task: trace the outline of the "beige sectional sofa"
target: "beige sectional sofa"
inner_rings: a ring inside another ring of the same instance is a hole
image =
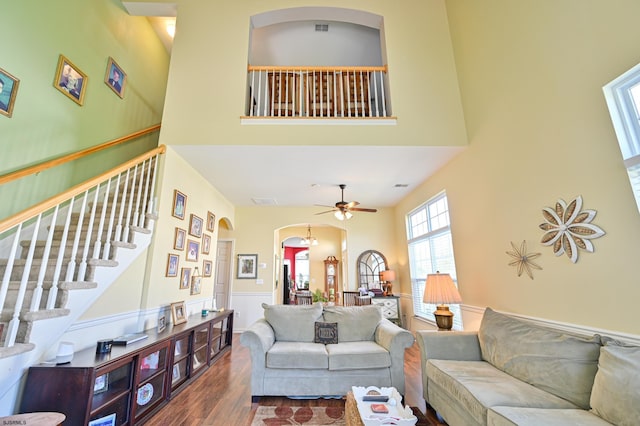
[[[416,337],[421,353],[424,398],[445,420],[450,426],[574,425],[589,426],[610,425],[640,425],[640,347],[626,345],[599,335],[585,337],[543,327],[499,313],[487,307],[478,332],[438,332],[418,331]]]
[[[323,306],[320,302],[313,305],[263,305],[265,315],[240,335],[240,342],[250,349],[252,365],[251,386],[252,401],[262,396],[314,397],[346,395],[352,386],[362,386],[395,387],[399,393],[404,394],[404,351],[415,342],[412,334],[383,318],[381,309],[378,305],[360,306]],[[323,326],[331,325],[337,334],[337,343],[316,343],[316,341],[326,339],[327,335],[316,336],[316,324]]]

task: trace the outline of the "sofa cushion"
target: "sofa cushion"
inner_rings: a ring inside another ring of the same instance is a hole
[[[325,344],[296,342],[284,342],[276,341],[266,354],[266,368],[293,369],[328,369],[328,355]]]
[[[332,344],[338,344],[338,323],[316,322],[315,325],[315,334],[314,341],[315,343]]]
[[[378,324],[383,319],[381,308],[376,305],[369,305],[367,306],[329,306],[324,308],[324,320],[327,322],[334,322],[338,323],[339,333],[339,342],[366,341],[374,341],[374,334]]]
[[[318,303],[311,305],[270,305],[263,303],[264,312],[264,316],[274,330],[276,341],[302,342],[314,343],[314,324],[322,317],[322,304]]]
[[[484,314],[478,333],[482,358],[501,370],[532,385],[572,402],[581,408],[588,409],[591,390],[596,372],[601,343],[598,334],[590,339],[579,337],[549,329],[499,313],[487,308]]]
[[[591,396],[591,405],[593,412],[611,423],[622,426],[638,424],[640,417],[640,346],[625,346],[608,341],[605,346],[601,348],[598,371],[596,375]]]
[[[389,352],[381,346],[374,342],[370,341],[362,341],[358,342],[345,342],[337,344],[330,344],[326,347],[329,357],[329,370],[341,370],[362,369],[381,368],[390,367],[391,361]]]
[[[426,363],[425,368],[428,381],[435,384],[452,399],[458,401],[466,412],[479,424],[486,424],[487,408],[498,405],[545,408],[577,408],[574,404],[515,378],[483,361],[459,361],[430,359]],[[437,391],[435,386],[429,385],[428,390],[430,400],[432,392]]]
[[[565,426],[606,426],[610,424],[597,416],[585,410],[579,409],[556,409],[513,407],[496,406],[489,409],[487,415],[487,426],[538,426],[542,425]]]

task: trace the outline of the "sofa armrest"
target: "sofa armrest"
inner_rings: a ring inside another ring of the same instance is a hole
[[[411,347],[414,342],[414,337],[410,332],[398,326],[387,319],[384,319],[379,322],[374,335],[375,341],[390,353],[391,361],[391,378],[392,386],[396,388],[400,394],[404,395],[405,390],[404,369],[404,359],[405,349]]]
[[[249,348],[252,363],[251,370],[251,381],[252,395],[263,395],[263,380],[266,367],[266,353],[272,347],[275,342],[275,334],[273,328],[263,317],[254,323],[240,335],[240,343]]]

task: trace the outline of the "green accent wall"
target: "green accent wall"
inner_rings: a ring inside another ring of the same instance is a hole
[[[161,122],[170,57],[146,18],[129,16],[119,0],[28,1],[4,2],[2,9],[5,37],[0,58],[0,67],[20,80],[12,118],[0,116],[0,175],[32,165],[109,141]],[[5,218],[157,146],[158,136],[158,132],[121,146],[104,151],[92,158],[65,165],[0,186],[0,199],[12,201],[0,203],[0,218]],[[60,53],[88,76],[83,106],[78,105],[55,88],[54,79]],[[122,100],[104,82],[109,56],[128,74]]]

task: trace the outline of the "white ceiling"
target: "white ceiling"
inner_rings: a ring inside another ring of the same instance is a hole
[[[237,206],[255,205],[254,199],[272,202],[280,206],[313,206],[317,204],[333,206],[341,198],[340,184],[346,184],[345,201],[359,201],[362,207],[377,208],[393,206],[463,149],[459,147],[330,146],[171,146],[230,201]],[[406,184],[408,187],[394,187],[398,184]]]

